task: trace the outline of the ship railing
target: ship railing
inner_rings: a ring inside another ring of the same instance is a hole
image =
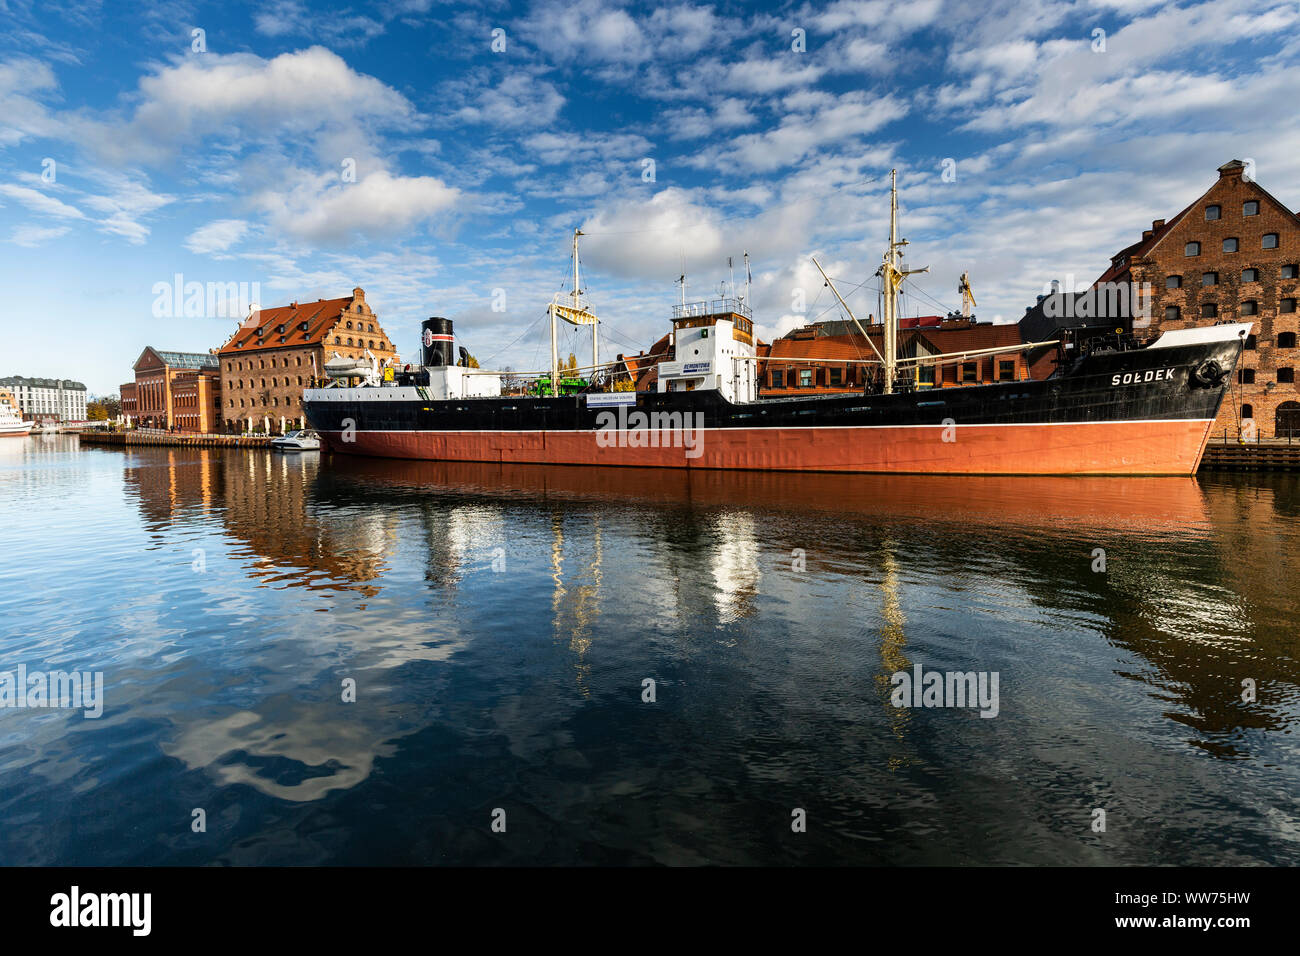
[[[673,305],[672,310],[672,316],[674,320],[683,318],[700,317],[733,313],[752,319],[751,308],[741,299],[733,297],[725,297]]]

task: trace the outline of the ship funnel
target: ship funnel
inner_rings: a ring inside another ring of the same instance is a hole
[[[422,365],[436,367],[454,365],[454,338],[452,321],[442,317],[431,317],[422,322]]]

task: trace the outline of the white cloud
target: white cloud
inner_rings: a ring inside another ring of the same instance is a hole
[[[74,219],[83,220],[89,218],[81,210],[43,192],[27,187],[8,184],[0,184],[0,195],[6,196],[33,211],[44,215],[62,219]]]
[[[473,102],[455,111],[448,119],[456,123],[485,124],[496,127],[545,126],[553,123],[565,102],[564,96],[560,94],[554,84],[523,72],[515,72],[506,76],[494,87],[485,87],[471,94]]]
[[[32,225],[19,225],[7,241],[20,246],[34,247],[67,234],[70,230],[69,226],[53,227],[44,227]]]
[[[380,170],[351,183],[341,183],[336,176],[306,177],[288,192],[267,191],[254,198],[255,204],[267,213],[273,225],[286,234],[308,241],[338,242],[353,234],[369,237],[391,237],[425,223],[454,206],[461,193],[435,177],[402,177]]]
[[[211,254],[224,252],[237,243],[247,234],[249,225],[246,221],[235,219],[224,219],[211,222],[194,231],[183,243],[185,248],[197,254]]]

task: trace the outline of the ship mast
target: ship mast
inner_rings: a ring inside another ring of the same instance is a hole
[[[570,305],[560,304],[562,293],[557,292],[552,302],[548,307],[551,329],[551,390],[553,396],[559,396],[559,365],[557,324],[560,319],[572,325],[590,325],[592,330],[592,363],[593,375],[599,364],[598,331],[598,318],[581,304],[581,295],[578,239],[585,234],[579,229],[574,229],[572,251],[573,259],[573,285],[568,297],[571,301]]]
[[[929,267],[915,270],[905,270],[901,268],[901,248],[909,244],[907,240],[898,238],[897,213],[896,170],[891,170],[890,229],[889,245],[878,273],[882,281],[884,323],[883,338],[884,394],[892,394],[897,363],[896,347],[898,326],[897,305],[897,293],[908,275],[929,272]]]

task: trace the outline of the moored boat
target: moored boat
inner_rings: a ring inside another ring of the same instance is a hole
[[[1189,475],[1196,471],[1251,327],[1249,322],[1168,331],[1144,346],[1124,335],[1101,341],[1024,343],[1014,350],[1057,346],[1061,362],[1049,378],[927,389],[907,387],[919,362],[938,365],[966,359],[971,353],[897,358],[896,296],[909,271],[902,267],[895,192],[891,191],[891,239],[880,270],[885,311],[877,378],[863,393],[760,399],[758,357],[748,303],[732,296],[674,307],[671,360],[660,362],[654,390],[565,393],[556,353],[556,320],[592,327],[592,370],[600,368],[596,347],[596,318],[580,302],[575,238],[572,302],[551,304],[551,394],[502,394],[502,376],[454,360],[452,322],[437,316],[424,321],[421,367],[381,378],[377,369],[349,382],[304,391],[303,406],[307,419],[332,453],[452,461],[794,471],[1008,475]]]
[[[24,421],[18,411],[6,399],[0,399],[0,438],[7,437],[26,437],[31,431],[34,423],[30,421]]]

